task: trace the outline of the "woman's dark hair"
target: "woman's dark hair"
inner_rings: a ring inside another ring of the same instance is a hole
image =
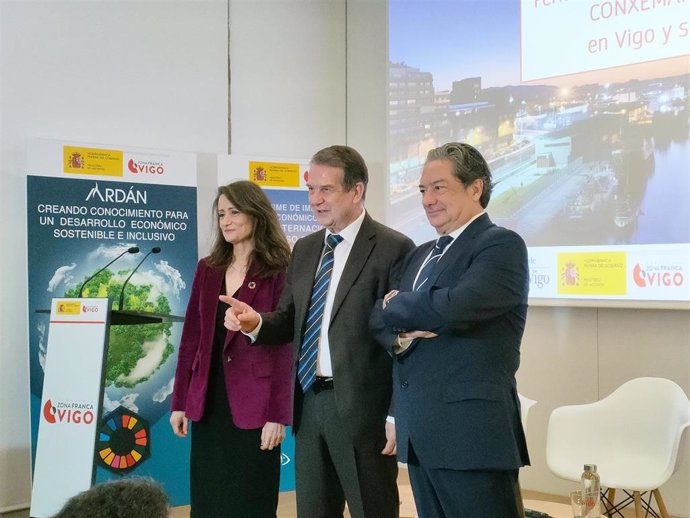
[[[286,270],[290,256],[290,247],[284,235],[276,214],[267,196],[259,186],[249,181],[234,181],[227,185],[219,187],[213,206],[213,216],[216,222],[215,227],[215,237],[211,252],[206,261],[211,265],[218,267],[226,267],[231,263],[233,255],[233,245],[225,240],[218,224],[218,201],[221,195],[225,196],[237,210],[253,219],[254,226],[253,230],[254,248],[250,258],[252,272],[259,277],[266,277],[273,276]]]

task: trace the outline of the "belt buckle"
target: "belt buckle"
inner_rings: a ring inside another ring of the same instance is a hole
[[[314,382],[312,386],[313,391],[317,394],[324,390],[329,390],[333,389],[333,377],[317,377]]]

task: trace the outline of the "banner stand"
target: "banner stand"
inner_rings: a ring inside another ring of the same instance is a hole
[[[96,431],[101,411],[105,367],[109,332],[111,302],[109,298],[53,298],[51,306],[45,372],[33,483],[30,516],[37,518],[49,517],[58,512],[70,497],[91,487],[95,477],[94,450]]]
[[[95,447],[101,418],[110,325],[132,325],[170,321],[179,322],[184,319],[178,316],[128,311],[113,311],[110,298],[53,298],[50,310],[37,310],[37,313],[50,313],[47,353],[33,482],[30,516],[34,518],[47,518],[58,512],[69,498],[91,487],[95,483],[96,466]]]

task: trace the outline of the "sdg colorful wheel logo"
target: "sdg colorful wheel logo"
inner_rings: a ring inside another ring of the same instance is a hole
[[[150,456],[150,440],[149,423],[134,412],[121,406],[105,416],[99,425],[96,449],[100,465],[112,472],[120,474],[125,474],[131,471]]]

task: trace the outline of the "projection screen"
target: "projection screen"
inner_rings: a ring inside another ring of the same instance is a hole
[[[529,245],[531,303],[546,304],[690,308],[690,143],[689,139],[690,27],[688,3],[676,0],[423,0],[389,0],[388,143],[389,189],[389,224],[411,236],[418,244],[436,237],[425,217],[417,186],[427,151],[448,141],[464,141],[478,148],[489,162],[496,187],[487,211],[495,223],[518,231]]]

